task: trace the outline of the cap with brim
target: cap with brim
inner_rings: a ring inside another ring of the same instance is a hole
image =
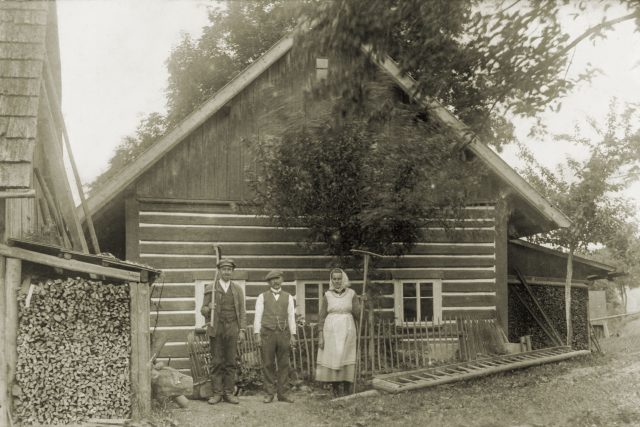
[[[221,259],[217,264],[217,268],[221,268],[226,266],[235,269],[236,266],[233,260],[231,259]]]
[[[265,277],[265,281],[268,281],[274,278],[279,277],[283,277],[283,272],[279,270],[271,270]]]

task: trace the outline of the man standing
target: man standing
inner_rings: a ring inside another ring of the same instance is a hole
[[[293,297],[281,288],[283,273],[278,270],[274,270],[265,275],[265,280],[269,283],[270,289],[259,295],[256,301],[254,325],[255,341],[262,346],[263,372],[266,396],[263,403],[271,403],[276,393],[279,401],[291,403],[294,401],[288,396],[289,386],[289,347],[294,347],[296,343],[295,307]],[[276,373],[276,359],[278,368]]]
[[[206,285],[203,304],[201,311],[207,323],[207,335],[209,336],[211,360],[210,371],[213,395],[208,401],[209,404],[216,404],[223,400],[227,403],[238,404],[239,400],[233,395],[236,379],[236,362],[237,344],[245,339],[246,320],[245,301],[242,289],[239,285],[231,280],[235,265],[232,259],[223,259],[217,263],[218,274],[215,283]],[[213,314],[213,322],[210,320]]]

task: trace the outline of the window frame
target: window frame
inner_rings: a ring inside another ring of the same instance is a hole
[[[414,324],[413,320],[407,323],[404,319],[404,284],[416,284],[416,308],[420,316],[420,284],[425,283],[432,284],[433,304],[433,320],[425,322],[424,320],[416,321],[415,324],[420,325],[430,325],[441,322],[442,316],[442,279],[404,279],[400,280],[396,280],[394,289],[395,311],[396,324],[399,326],[409,326]]]

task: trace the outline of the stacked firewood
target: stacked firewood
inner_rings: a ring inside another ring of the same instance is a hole
[[[63,280],[49,280],[32,283],[29,292],[21,292],[19,296],[19,316],[18,357],[16,370],[15,411],[24,424],[62,424],[77,423],[90,418],[127,418],[131,410],[129,368],[131,347],[130,340],[130,321],[129,288],[126,284],[114,285],[77,278],[70,278]]]

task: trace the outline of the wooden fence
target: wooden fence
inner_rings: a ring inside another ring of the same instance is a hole
[[[415,369],[459,361],[469,361],[504,353],[504,344],[506,337],[495,319],[473,319],[469,317],[444,318],[433,322],[406,322],[399,326],[394,320],[380,320],[376,322],[363,322],[363,327],[360,331],[359,379],[368,378],[376,374]],[[311,380],[315,379],[315,370],[318,345],[318,324],[298,325],[298,345],[291,351],[290,364],[300,379]],[[208,379],[208,341],[202,331],[189,336],[189,347],[194,383]],[[260,349],[255,342],[252,330],[248,328],[246,340],[239,345],[239,357],[241,365],[246,368],[262,368]]]

